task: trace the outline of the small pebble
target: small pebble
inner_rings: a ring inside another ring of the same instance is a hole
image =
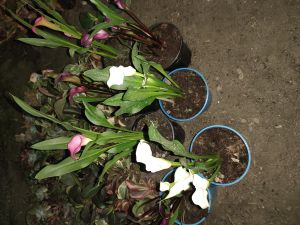
[[[258,118],[253,118],[253,122],[257,124],[259,124],[259,122],[260,122]]]
[[[276,125],[275,128],[278,129],[282,128],[284,126],[280,125]]]
[[[244,76],[243,72],[240,68],[236,68],[238,69],[236,70],[239,76],[238,75],[239,80],[243,80]]]
[[[219,93],[222,89],[222,86],[220,85],[217,86],[217,90]]]
[[[240,123],[247,123],[247,121],[248,120],[244,119],[239,120],[242,122]]]

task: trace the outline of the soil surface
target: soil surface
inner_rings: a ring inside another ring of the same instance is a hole
[[[246,147],[242,140],[238,135],[231,131],[227,129],[223,128],[213,128],[205,131],[196,139],[193,145],[192,152],[198,154],[218,154],[222,158],[222,162],[220,171],[223,176],[218,176],[216,182],[221,183],[227,183],[232,182],[237,179],[243,174],[246,169],[248,161],[248,156]]]
[[[149,25],[165,21],[173,23],[179,28],[184,40],[189,46],[193,53],[191,66],[205,74],[212,92],[212,103],[208,111],[190,122],[181,124],[185,132],[185,146],[187,147],[197,131],[210,124],[225,124],[233,127],[242,133],[248,139],[252,153],[253,161],[249,174],[239,183],[231,187],[217,189],[212,210],[204,225],[298,225],[300,220],[300,176],[300,138],[300,0],[270,0],[260,1],[238,0],[191,0],[187,1],[177,0],[132,0],[131,7],[140,19]],[[22,146],[16,144],[14,134],[19,133],[22,119],[21,114],[4,97],[3,92],[10,91],[22,97],[23,88],[32,72],[49,67],[63,68],[63,56],[68,57],[65,50],[43,49],[43,51],[15,42],[6,42],[0,46],[1,102],[1,181],[0,200],[2,205],[0,215],[1,225],[24,225],[24,214],[30,203],[24,176],[21,170],[18,157]],[[78,16],[77,12],[68,12],[70,17],[69,21],[77,20]]]
[[[172,79],[179,85],[183,93],[183,98],[175,98],[173,102],[169,102],[165,101],[163,103],[164,107],[168,114],[169,114],[176,118],[181,119],[190,118],[199,112],[200,109],[204,106],[206,97],[206,88],[205,84],[202,79],[198,76],[192,71],[179,71],[172,75]]]
[[[154,26],[151,30],[154,36],[156,36],[158,40],[162,43],[162,47],[161,48],[155,47],[150,47],[143,45],[141,50],[145,56],[147,60],[152,61],[159,63],[166,69],[172,66],[173,62],[175,62],[179,54],[181,48],[182,42],[182,37],[179,31],[174,25],[167,23],[162,23]]]

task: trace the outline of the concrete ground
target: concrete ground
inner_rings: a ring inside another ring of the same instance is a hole
[[[204,224],[211,225],[295,225],[300,224],[299,206],[300,202],[300,155],[299,151],[300,137],[300,0],[260,0],[256,1],[244,0],[225,0],[221,1],[213,0],[146,0],[142,1],[132,0],[132,8],[142,20],[148,25],[164,21],[174,23],[181,31],[185,41],[192,50],[192,66],[202,72],[208,80],[213,97],[212,104],[208,111],[192,122],[182,124],[186,132],[186,145],[188,145],[194,134],[200,129],[211,124],[224,124],[229,125],[243,133],[248,140],[251,148],[253,160],[251,170],[244,180],[235,186],[219,189],[212,214]]]
[[[141,19],[149,25],[164,21],[174,23],[181,30],[185,41],[191,49],[193,54],[191,66],[199,70],[207,77],[213,97],[210,109],[191,123],[181,123],[186,132],[186,147],[197,130],[211,124],[224,124],[232,126],[244,134],[249,141],[253,159],[251,170],[244,180],[234,186],[218,189],[212,213],[204,224],[211,225],[298,225],[300,220],[299,208],[300,198],[299,172],[300,168],[299,138],[300,116],[300,0],[294,0],[222,0],[132,0],[132,8]],[[61,69],[68,58],[60,59],[65,52],[52,50],[45,57],[45,51],[17,46],[11,42],[0,48],[1,52],[1,152],[0,158],[1,168],[0,224],[24,224],[24,208],[28,204],[23,200],[26,193],[26,185],[23,179],[17,157],[18,151],[12,132],[19,132],[20,126],[16,119],[22,118],[10,106],[4,96],[4,91],[11,91],[21,96],[22,86],[28,80],[30,73],[46,67]],[[12,186],[19,180],[19,186]]]

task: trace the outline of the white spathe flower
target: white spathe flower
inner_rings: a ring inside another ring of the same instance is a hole
[[[208,208],[209,206],[207,189],[209,185],[209,181],[204,178],[203,178],[196,174],[193,174],[190,170],[188,171],[182,167],[180,167],[176,169],[174,176],[174,181],[173,183],[165,182],[160,182],[160,191],[168,191],[169,189],[169,192],[165,199],[167,199],[176,196],[190,187],[190,183],[192,182],[196,190],[195,191],[192,196],[192,199],[193,203],[199,206],[203,209]]]
[[[131,76],[135,74],[136,72],[136,71],[133,67],[129,66],[127,67],[121,66],[117,67],[113,66],[109,69],[109,78],[107,82],[108,87],[110,87],[113,85],[122,85],[124,81],[124,77],[127,76]]]
[[[144,140],[140,140],[136,150],[136,158],[137,162],[139,162],[145,164],[146,168],[146,170],[152,172],[152,173],[160,171],[166,169],[170,168],[172,166],[171,162],[168,161],[161,158],[153,157],[150,145],[145,141]]]
[[[193,203],[199,206],[203,209],[205,209],[209,207],[208,197],[208,193],[207,189],[209,185],[209,181],[204,178],[203,178],[196,174],[194,174],[193,179],[193,184],[196,190],[195,191],[192,196],[192,199]]]
[[[182,167],[178,167],[175,172],[174,177],[174,183],[171,185],[170,186],[169,192],[165,199],[167,199],[175,196],[188,189],[189,189],[190,185],[190,184],[193,180],[193,175],[192,173],[187,171]]]

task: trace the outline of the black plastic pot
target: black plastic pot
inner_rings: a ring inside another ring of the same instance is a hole
[[[170,23],[160,23],[152,26],[150,29],[157,38],[161,43],[163,47],[162,48],[156,47],[151,47],[144,45],[141,46],[141,50],[146,58],[147,59],[161,64],[165,70],[172,70],[181,67],[188,67],[191,61],[191,52],[189,48],[186,43],[185,44],[178,28],[174,25]]]

